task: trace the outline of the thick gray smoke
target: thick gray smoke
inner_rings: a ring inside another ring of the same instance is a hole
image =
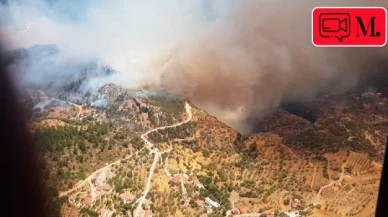
[[[118,72],[118,76],[112,81],[125,87],[161,86],[168,91],[189,99],[230,125],[245,133],[250,131],[250,126],[244,124],[248,117],[260,118],[283,101],[291,100],[295,101],[313,98],[317,91],[322,88],[330,88],[336,91],[344,91],[356,85],[360,76],[369,74],[362,68],[372,62],[385,57],[388,49],[382,48],[315,48],[311,42],[311,12],[315,6],[388,6],[386,0],[325,0],[197,0],[168,0],[162,1],[140,0],[92,1],[88,0],[76,1],[54,0],[20,0],[16,3],[1,7],[0,12],[7,18],[1,24],[0,34],[5,36],[10,49],[27,47],[37,44],[55,44],[62,52],[54,62],[61,63],[71,60],[96,58]],[[41,70],[34,70],[35,80],[45,82],[47,77]],[[89,87],[95,86],[94,82],[88,82]],[[70,74],[79,70],[70,68]]]
[[[80,62],[91,59],[96,59],[111,67],[121,75],[114,82],[132,88],[154,82],[156,68],[159,68],[159,60],[163,58],[165,51],[175,44],[190,39],[190,37],[201,33],[202,29],[214,22],[213,16],[221,16],[232,5],[231,0],[166,0],[162,1],[144,0],[117,0],[113,1],[97,0],[16,0],[0,6],[0,36],[2,35],[7,49],[27,48],[31,46],[50,44],[56,45],[61,52],[54,60],[61,63],[76,60]],[[45,75],[35,72],[35,78],[45,82]]]
[[[203,34],[194,40],[177,48],[173,53],[163,69],[162,83],[168,90],[186,97],[244,133],[249,132],[252,128],[244,121],[248,118],[260,118],[284,101],[290,100],[295,101],[310,99],[322,88],[338,91],[347,90],[357,84],[360,75],[369,73],[364,66],[388,55],[386,48],[318,48],[313,46],[311,40],[311,10],[317,6],[360,6],[364,5],[375,6],[387,6],[388,2],[380,0],[370,1],[351,0],[335,1],[302,0],[294,1],[283,1],[247,0],[240,2],[228,15],[223,22]]]
[[[8,52],[8,66],[12,72],[12,77],[16,80],[18,85],[21,85],[26,88],[41,89],[45,91],[52,96],[57,96],[66,91],[76,93],[83,95],[87,93],[96,93],[101,86],[113,81],[115,74],[113,70],[99,62],[99,60],[90,58],[76,59],[64,56],[55,45],[35,45],[24,49],[19,49]]]

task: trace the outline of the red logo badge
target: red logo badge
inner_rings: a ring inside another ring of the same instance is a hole
[[[383,47],[387,42],[387,12],[385,8],[381,7],[318,7],[313,9],[312,14],[312,43],[318,47]]]

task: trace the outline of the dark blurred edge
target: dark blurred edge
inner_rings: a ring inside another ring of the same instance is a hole
[[[381,180],[380,181],[379,193],[376,210],[376,217],[388,217],[388,204],[387,200],[388,194],[388,185],[387,187],[388,179],[388,155],[387,151],[388,145],[388,139],[387,139],[385,155],[383,164]]]
[[[2,181],[2,195],[4,208],[0,216],[31,217],[45,217],[47,216],[44,210],[44,203],[45,199],[43,193],[43,186],[39,174],[36,162],[36,158],[29,134],[27,130],[27,126],[20,109],[17,104],[16,92],[13,89],[9,75],[6,70],[4,59],[4,51],[0,46],[0,96],[1,104],[0,108],[1,138],[1,162],[0,176]]]

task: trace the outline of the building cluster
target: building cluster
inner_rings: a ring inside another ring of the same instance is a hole
[[[184,174],[179,174],[172,177],[171,180],[172,183],[177,185],[178,184],[181,182],[183,182],[183,184],[187,184],[189,183],[193,184],[200,189],[205,187],[200,183],[200,182],[197,176],[194,176],[194,175],[190,177],[188,175]]]
[[[242,214],[246,214],[247,212],[245,208],[241,207],[242,208],[236,208],[232,209],[232,214],[235,215]]]

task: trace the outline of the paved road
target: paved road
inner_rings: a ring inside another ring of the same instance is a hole
[[[155,154],[153,163],[152,164],[147,181],[146,186],[143,192],[143,194],[140,198],[137,206],[134,212],[134,217],[139,217],[140,213],[142,209],[142,206],[145,201],[147,195],[149,191],[151,182],[158,159],[158,158],[161,154],[157,148],[150,149],[154,146],[146,137],[148,134],[156,131],[168,128],[171,128],[182,125],[190,121],[191,121],[192,117],[191,107],[186,101],[185,103],[185,108],[188,115],[187,119],[179,123],[172,125],[155,128],[148,131],[141,136],[141,137],[146,144],[147,148],[151,150],[151,154],[153,153]]]

